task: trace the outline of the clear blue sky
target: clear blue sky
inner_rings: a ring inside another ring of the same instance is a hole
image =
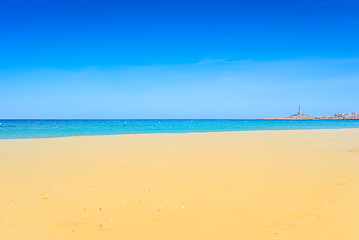
[[[359,0],[304,0],[198,1],[194,0],[168,1],[90,1],[56,1],[25,1],[14,0],[0,2],[0,118],[255,118],[288,115],[297,111],[298,104],[302,105],[303,112],[313,115],[331,115],[337,112],[359,111]]]

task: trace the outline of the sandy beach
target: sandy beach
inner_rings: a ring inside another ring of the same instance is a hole
[[[199,239],[287,240],[291,239],[306,240],[359,240],[359,129],[340,130],[260,131],[248,132],[163,134],[75,137],[44,139],[0,140],[0,240],[21,239],[25,240],[56,239],[122,239],[126,240]]]

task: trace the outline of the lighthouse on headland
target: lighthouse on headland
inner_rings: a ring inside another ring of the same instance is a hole
[[[297,115],[301,115],[300,116],[302,115],[301,109],[301,106],[299,104],[299,109]]]

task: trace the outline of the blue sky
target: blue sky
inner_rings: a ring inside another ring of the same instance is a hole
[[[0,118],[256,118],[287,115],[297,111],[297,105],[301,104],[304,112],[313,115],[331,115],[337,112],[359,111],[359,3],[353,0],[249,1],[38,1],[13,1],[2,1],[0,11]]]

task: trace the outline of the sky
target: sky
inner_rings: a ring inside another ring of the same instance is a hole
[[[140,0],[124,1],[81,1],[77,0],[27,1],[0,1],[0,119],[23,118],[125,118],[262,118],[296,114],[299,103],[303,112],[310,115],[332,115],[337,112],[359,111],[359,0],[269,0],[173,1]]]

